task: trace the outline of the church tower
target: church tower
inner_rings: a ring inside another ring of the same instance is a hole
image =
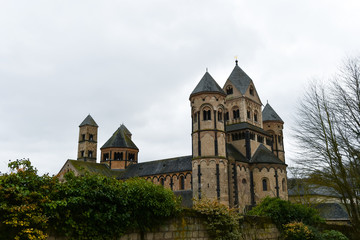
[[[91,162],[96,163],[97,149],[98,130],[98,126],[90,114],[89,114],[80,125],[79,128],[79,136],[78,151],[78,155],[77,160],[82,161],[87,161]]]
[[[268,132],[272,137],[272,150],[275,155],[282,161],[285,163],[284,143],[283,142],[283,126],[284,122],[283,121],[270,105],[270,104],[267,103],[263,110],[262,114],[263,118],[263,122],[264,130]]]
[[[100,148],[101,152],[101,163],[107,164],[112,169],[125,169],[130,165],[138,163],[138,154],[139,150],[132,140],[132,135],[130,131],[125,127],[122,123],[121,125],[114,133],[106,143]]]
[[[200,199],[204,198],[211,199],[216,199],[220,202],[227,205],[229,204],[228,169],[228,162],[226,154],[226,141],[224,111],[225,113],[225,102],[226,94],[207,71],[190,95],[192,122],[192,175],[193,195],[194,199]]]

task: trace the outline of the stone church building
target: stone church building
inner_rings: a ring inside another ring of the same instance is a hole
[[[235,66],[222,89],[207,71],[190,95],[192,131],[192,155],[139,163],[138,158],[139,149],[132,140],[132,133],[122,124],[101,148],[100,163],[97,163],[97,141],[98,125],[89,114],[80,125],[77,160],[68,160],[60,171],[60,176],[69,171],[73,171],[77,174],[82,174],[86,171],[114,177],[122,180],[134,177],[139,177],[171,189],[177,194],[196,199],[206,198],[216,200],[231,207],[237,207],[244,210],[258,203],[263,198],[267,196],[276,197],[287,200],[287,180],[283,138],[283,121],[271,106],[267,103],[264,108],[253,81],[238,65],[237,60]]]

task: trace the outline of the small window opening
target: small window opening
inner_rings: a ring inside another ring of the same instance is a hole
[[[254,89],[251,85],[250,90],[250,95],[254,96]]]
[[[180,184],[179,188],[180,190],[184,190],[185,188],[185,183],[184,176],[180,176]]]
[[[233,90],[232,86],[227,86],[226,91],[226,92],[228,95],[233,94]]]
[[[257,141],[261,143],[265,142],[264,141],[264,137],[259,135],[257,135]]]
[[[161,178],[160,181],[160,183],[163,187],[164,185],[164,178]]]
[[[258,120],[258,118],[257,113],[254,113],[254,121],[257,122]]]
[[[266,138],[266,144],[270,146],[272,145],[272,140],[270,138]]]
[[[84,157],[84,151],[79,152],[81,153],[81,157]]]
[[[220,110],[218,113],[218,121],[222,121],[223,119],[223,114]]]
[[[268,183],[267,179],[263,179],[262,181],[263,191],[268,191]]]
[[[250,138],[251,140],[255,140],[255,134],[254,133],[250,133]]]
[[[93,151],[88,151],[88,157],[91,158],[93,157]]]
[[[242,180],[242,184],[246,184],[247,182],[245,178],[243,179]]]
[[[109,160],[109,153],[104,153],[103,156],[103,160]]]
[[[206,120],[211,120],[211,110],[204,110],[203,113],[203,118],[204,122]]]
[[[233,118],[235,119],[239,119],[240,117],[239,109],[235,109],[237,110],[233,110]]]
[[[90,134],[89,137],[89,141],[93,141],[94,139],[93,138],[93,134]]]
[[[130,160],[134,160],[135,156],[135,154],[131,153],[128,154],[128,159]]]
[[[82,134],[82,141],[85,141],[85,134]]]
[[[250,119],[251,119],[251,114],[250,110],[247,110],[247,118]]]

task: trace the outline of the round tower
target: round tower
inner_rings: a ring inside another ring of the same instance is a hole
[[[263,110],[262,114],[263,120],[263,129],[272,135],[272,150],[275,155],[282,161],[285,163],[284,145],[283,140],[283,127],[284,123],[283,121],[270,105],[271,104],[267,103]]]
[[[94,120],[89,114],[80,125],[79,130],[78,155],[77,160],[82,161],[87,161],[96,163],[97,149],[97,140],[98,126]]]
[[[228,162],[226,156],[226,145],[225,122],[225,99],[226,95],[209,73],[206,72],[190,96],[192,121],[192,172],[193,198],[198,199],[205,198],[218,201],[229,206],[228,167]]]

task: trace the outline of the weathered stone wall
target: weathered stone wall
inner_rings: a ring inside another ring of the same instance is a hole
[[[201,218],[186,216],[170,220],[161,226],[151,231],[143,233],[138,232],[126,234],[117,240],[190,240],[212,240],[207,231],[206,226]],[[276,227],[269,219],[260,217],[244,217],[240,222],[242,233],[242,238],[239,240],[278,240],[280,233]],[[50,240],[64,240],[66,239],[52,236],[47,239]]]

